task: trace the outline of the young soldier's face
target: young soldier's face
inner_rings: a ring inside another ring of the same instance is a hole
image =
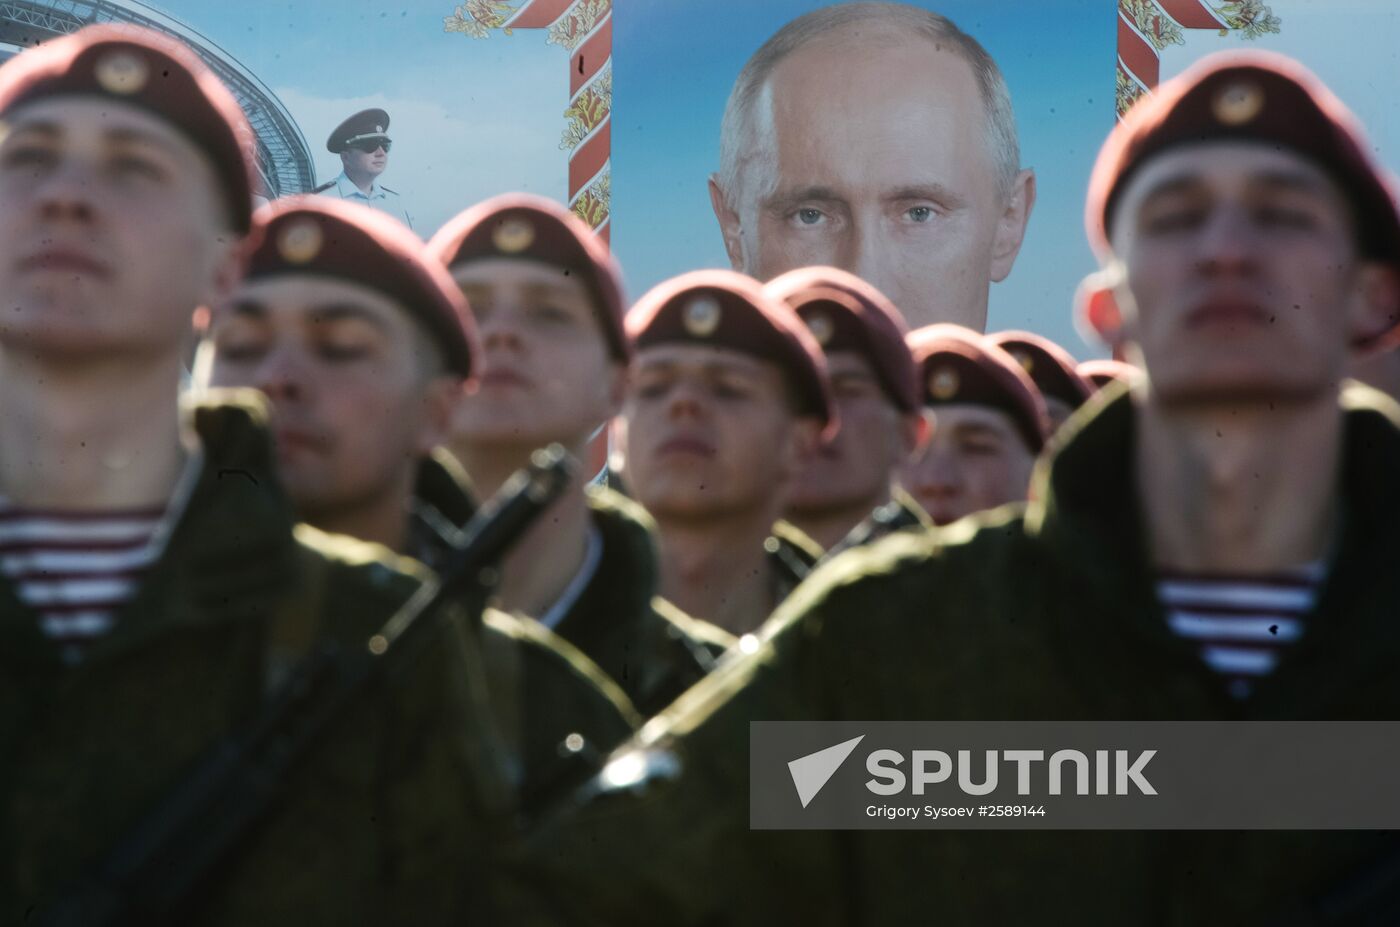
[[[658,518],[693,518],[727,517],[750,510],[768,511],[783,498],[809,456],[817,429],[813,420],[797,418],[792,410],[781,370],[775,365],[736,351],[697,345],[671,344],[652,347],[639,352],[634,379],[625,404],[628,476],[637,499]]]
[[[1007,414],[992,408],[968,404],[947,404],[924,410],[931,427],[927,443],[900,472],[900,484],[915,498],[936,524],[944,525],[970,514],[1012,502],[1025,501],[1035,457]]]
[[[894,470],[905,456],[907,444],[906,432],[911,430],[902,414],[887,397],[865,356],[852,351],[835,351],[826,355],[832,388],[841,425],[833,439],[817,448],[793,490],[788,508],[791,512],[820,511],[872,500],[872,507],[881,503],[891,484]]]
[[[1118,294],[1124,315],[1124,334],[1141,354],[1155,396],[1166,402],[1306,398],[1335,389],[1354,338],[1365,323],[1367,273],[1358,257],[1350,209],[1339,188],[1319,167],[1291,152],[1249,142],[1210,142],[1158,154],[1129,181],[1115,212],[1114,250],[1124,263],[1127,279]]]
[[[0,342],[55,357],[172,356],[187,342],[192,310],[223,297],[236,279],[238,238],[229,228],[216,175],[207,157],[168,122],[123,104],[84,98],[61,98],[30,103],[9,115],[0,143],[0,291],[6,295]]]
[[[273,428],[281,478],[300,514],[309,520],[356,508],[395,492],[406,493],[419,460],[442,441],[462,388],[457,377],[440,372],[442,364],[427,336],[395,301],[361,284],[323,277],[282,275],[245,283],[228,303],[216,309],[198,367],[199,378],[214,386],[256,387],[271,399]]]
[[[488,259],[453,268],[452,273],[473,309],[483,350],[478,373],[479,388],[462,402],[453,428],[458,441],[532,449],[556,442],[575,447],[616,412],[625,372],[610,356],[591,295],[577,277],[545,263],[511,259]]]

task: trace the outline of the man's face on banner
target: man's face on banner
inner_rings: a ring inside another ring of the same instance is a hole
[[[1000,181],[991,152],[981,91],[970,65],[957,53],[937,50],[927,39],[895,36],[886,30],[855,34],[843,28],[813,41],[780,61],[761,90],[743,134],[739,191],[711,190],[734,267],[765,280],[801,265],[832,265],[851,271],[886,292],[915,327],[935,322],[955,322],[982,331],[985,327],[989,282],[1003,279],[1010,271],[1021,241],[1034,190],[1029,173],[1020,174],[1009,192]]]

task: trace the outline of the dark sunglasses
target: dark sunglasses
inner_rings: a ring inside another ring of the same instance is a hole
[[[387,154],[391,149],[392,143],[388,138],[362,139],[361,140],[350,143],[350,147],[362,152],[371,153],[382,147]]]

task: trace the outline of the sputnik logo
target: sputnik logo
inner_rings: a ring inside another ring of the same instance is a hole
[[[794,760],[788,763],[790,774],[804,810],[821,790],[863,739],[865,734]]]

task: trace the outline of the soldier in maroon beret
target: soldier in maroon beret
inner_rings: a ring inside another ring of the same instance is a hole
[[[688,273],[659,285],[639,300],[626,321],[639,360],[625,407],[628,471],[636,497],[659,523],[663,596],[687,611],[738,635],[754,630],[805,572],[807,563],[786,563],[814,543],[789,529],[787,544],[772,528],[823,433],[832,434],[837,423],[821,349],[794,310],[765,293],[755,280],[733,272],[716,270]]]
[[[477,386],[460,406],[447,445],[481,493],[492,492],[539,447],[558,442],[580,458],[591,439],[620,409],[631,360],[631,346],[624,330],[621,274],[602,241],[569,210],[544,198],[510,193],[484,202],[456,217],[435,235],[428,246],[470,300],[480,328],[482,349]],[[726,634],[653,602],[659,580],[650,520],[637,505],[614,491],[583,484],[591,474],[580,473],[540,526],[527,534],[502,563],[499,602],[504,608],[533,616],[590,656],[644,712],[660,708],[708,669],[714,656],[730,643]]]
[[[1022,367],[1038,390],[1045,403],[1052,431],[1057,428],[1081,405],[1092,395],[1093,389],[1078,373],[1075,360],[1064,348],[1044,337],[1028,331],[1010,330],[987,335],[991,342],[1004,350]]]
[[[929,436],[918,454],[900,469],[899,479],[937,525],[944,525],[973,513],[1025,500],[1032,468],[1050,430],[1042,396],[1017,362],[989,339],[961,326],[943,324],[925,327],[910,334],[908,342],[919,369],[922,401],[929,424]]]
[[[271,401],[280,475],[302,518],[321,529],[373,541],[432,563],[432,514],[422,510],[409,517],[416,479],[451,485],[450,471],[429,456],[447,437],[465,383],[472,373],[476,331],[463,296],[444,269],[409,230],[371,210],[321,197],[290,197],[266,207],[256,216],[261,242],[250,258],[246,276],[232,298],[215,307],[208,338],[202,348],[195,377],[213,386],[246,386],[261,390]],[[471,514],[465,506],[438,499],[454,526]]]
[[[896,470],[920,444],[926,429],[920,410],[918,374],[905,340],[908,330],[902,315],[878,290],[858,277],[836,268],[814,267],[787,272],[766,285],[765,292],[794,308],[824,352],[841,427],[831,439],[821,444],[792,492],[785,517],[829,551],[871,542],[890,531],[929,524],[928,517],[910,496],[894,484]]]

